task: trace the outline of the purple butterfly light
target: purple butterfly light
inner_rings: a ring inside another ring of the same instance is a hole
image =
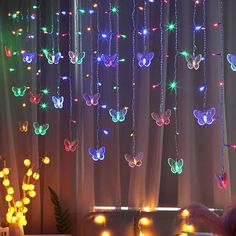
[[[99,93],[97,93],[93,95],[83,94],[83,97],[85,101],[87,106],[93,106],[91,105],[95,106],[98,105],[98,101],[99,101],[101,94]]]
[[[215,114],[216,113],[216,109],[213,107],[208,110],[206,111],[195,110],[193,111],[193,115],[194,115],[198,122],[198,124],[202,126],[207,124],[209,125],[213,123]]]
[[[146,66],[144,67],[149,67],[151,63],[151,61],[154,57],[154,52],[150,52],[148,53],[138,53],[137,56],[138,61],[138,65],[141,67]]]
[[[107,67],[117,67],[118,63],[118,54],[110,55],[102,54],[101,56],[101,60],[102,60],[106,68]]]
[[[22,58],[23,62],[30,63],[32,62],[35,57],[35,53],[34,52],[30,53],[28,53],[24,52],[23,54],[22,52]]]
[[[105,156],[105,148],[103,145],[102,147],[98,149],[90,148],[89,147],[88,151],[94,161],[103,160],[104,160]]]

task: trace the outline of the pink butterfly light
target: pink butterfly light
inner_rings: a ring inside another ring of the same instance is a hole
[[[171,110],[169,109],[167,110],[163,113],[159,114],[154,112],[151,113],[151,117],[155,120],[157,125],[160,127],[165,126],[163,125],[168,125],[170,124]]]

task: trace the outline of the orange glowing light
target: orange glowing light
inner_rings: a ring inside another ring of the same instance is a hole
[[[94,218],[94,222],[97,224],[104,224],[106,221],[106,219],[104,215],[98,215]]]

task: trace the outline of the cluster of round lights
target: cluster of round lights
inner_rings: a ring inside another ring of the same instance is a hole
[[[39,169],[35,171],[32,164],[31,160],[27,159],[24,160],[24,165],[27,169],[26,173],[23,179],[23,182],[21,188],[23,193],[22,196],[23,196],[19,201],[15,201],[14,196],[14,189],[11,185],[10,181],[8,177],[10,171],[8,167],[6,167],[6,163],[7,162],[3,161],[3,168],[0,172],[0,178],[3,178],[2,183],[5,188],[7,193],[6,194],[5,199],[8,204],[8,210],[6,214],[6,219],[8,223],[18,223],[23,226],[27,225],[26,214],[28,211],[27,205],[31,204],[30,203],[30,198],[34,198],[36,196],[35,185],[30,182],[30,180],[31,176],[34,180],[38,180],[40,176],[39,173]],[[50,161],[49,157],[46,156],[42,158],[42,164],[48,165]]]

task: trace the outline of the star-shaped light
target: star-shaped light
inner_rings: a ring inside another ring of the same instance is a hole
[[[48,104],[46,103],[40,103],[40,108],[44,110],[46,110],[48,108]]]
[[[118,7],[114,6],[112,6],[111,11],[112,13],[117,14],[119,11]]]
[[[177,87],[177,81],[175,80],[171,81],[168,83],[168,89],[170,89],[172,91],[176,91]]]
[[[169,22],[166,26],[168,32],[173,32],[176,28],[176,24],[172,22]]]

